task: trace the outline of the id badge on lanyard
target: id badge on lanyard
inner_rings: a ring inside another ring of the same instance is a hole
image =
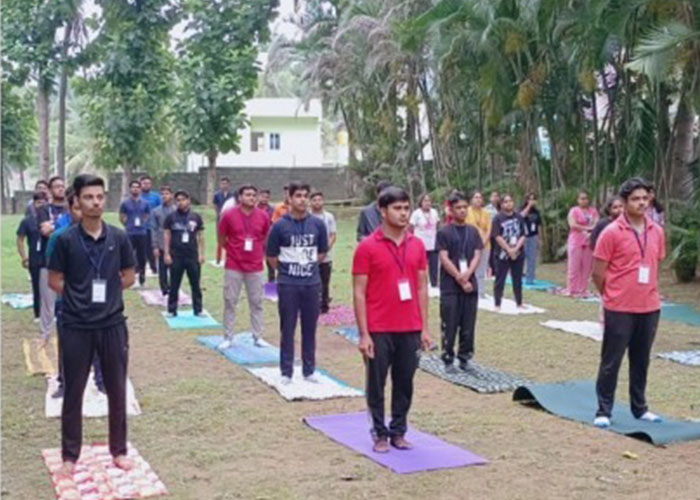
[[[92,303],[97,304],[104,304],[106,301],[106,294],[107,284],[106,280],[100,279],[92,279]]]
[[[650,280],[650,270],[649,266],[645,265],[640,265],[639,269],[638,270],[638,283],[641,284],[649,284]]]
[[[468,270],[468,266],[467,261],[465,258],[461,258],[460,260],[459,258],[459,271],[460,273],[464,273]]]
[[[181,241],[184,244],[188,244],[190,239],[190,236],[188,231],[186,230],[182,232]]]
[[[140,227],[141,225],[141,220],[139,216],[136,216],[134,220],[134,226],[136,227]]]
[[[398,280],[398,288],[400,301],[405,302],[403,301],[408,301],[412,300],[412,296],[410,284],[409,280],[404,278]]]
[[[37,242],[36,249],[37,252],[41,252],[41,244],[42,242],[40,237]]]
[[[246,237],[244,241],[244,251],[247,252],[252,252],[253,250],[253,239],[249,237]]]

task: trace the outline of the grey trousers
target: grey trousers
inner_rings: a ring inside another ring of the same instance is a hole
[[[485,282],[486,278],[486,272],[489,265],[490,258],[490,254],[491,250],[484,248],[480,259],[479,264],[475,272],[477,280],[478,293],[479,297],[483,298],[486,294],[486,286]]]
[[[537,236],[531,236],[526,238],[524,248],[526,263],[525,284],[532,284],[536,278],[535,274],[539,250],[539,240]]]
[[[44,267],[40,269],[39,282],[39,291],[41,300],[40,313],[40,334],[42,339],[48,339],[51,333],[55,318],[55,310],[56,294],[48,285],[48,269]]]
[[[263,327],[263,272],[247,273],[226,269],[224,279],[224,335],[227,340],[231,340],[234,334],[234,327],[236,312],[241,290],[245,284],[249,304],[251,328],[252,332],[256,338],[261,338]]]

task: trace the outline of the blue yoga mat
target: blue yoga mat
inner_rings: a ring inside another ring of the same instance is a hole
[[[523,280],[522,285],[524,289],[529,290],[546,291],[557,287],[558,285],[550,281],[545,280],[541,280],[535,279],[533,283],[526,283],[524,279]],[[512,286],[512,281],[510,277],[508,277],[505,283],[509,286]]]
[[[232,346],[224,351],[219,350],[218,346],[223,340],[223,336],[203,336],[197,337],[197,341],[201,344],[221,354],[234,363],[241,365],[270,364],[275,364],[279,363],[280,355],[278,348],[267,344],[263,347],[254,346],[253,335],[247,332],[234,335],[234,341]]]
[[[356,326],[348,326],[346,327],[339,327],[334,330],[335,332],[343,337],[350,342],[354,344],[359,344],[359,332]]]
[[[177,317],[168,317],[168,312],[162,312],[163,317],[168,325],[172,329],[187,329],[191,330],[213,328],[218,328],[222,326],[206,311],[204,311],[198,316],[194,316],[193,310],[189,309],[190,310],[179,310]]]
[[[592,425],[597,408],[597,400],[594,382],[587,380],[579,380],[548,384],[527,384],[516,389],[513,396],[513,401],[528,402],[535,401],[546,411],[561,417]],[[675,442],[700,439],[700,423],[677,421],[663,416],[664,421],[660,423],[655,423],[634,419],[627,403],[616,402],[611,420],[612,424],[607,430],[648,441],[654,444],[659,445]]]
[[[666,303],[662,305],[661,312],[661,320],[685,323],[694,326],[700,326],[700,311],[687,304]]]

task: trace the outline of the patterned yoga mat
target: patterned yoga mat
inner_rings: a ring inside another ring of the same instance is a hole
[[[465,371],[460,370],[456,365],[453,373],[449,373],[446,369],[444,362],[437,355],[422,355],[419,364],[420,368],[433,375],[454,384],[464,386],[480,393],[488,393],[509,392],[514,390],[521,385],[528,383],[525,378],[510,374],[478,363],[473,361],[469,361],[469,368]]]

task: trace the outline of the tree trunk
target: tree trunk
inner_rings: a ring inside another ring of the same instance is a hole
[[[56,151],[56,159],[57,175],[66,178],[65,163],[65,137],[66,115],[66,100],[69,68],[67,62],[69,45],[72,34],[73,23],[69,21],[65,28],[62,49],[62,63],[59,87],[59,102],[58,131]]]
[[[691,178],[691,174],[689,166],[693,159],[694,147],[693,129],[694,117],[692,106],[686,94],[681,97],[677,111],[675,133],[671,158],[671,167],[669,185],[673,197],[677,199],[688,199],[692,195]]]
[[[1,201],[0,212],[4,214],[10,211],[8,205],[7,207],[8,198],[6,195],[6,184],[5,167],[5,163],[3,160],[0,164],[0,193]]]
[[[209,204],[213,198],[214,193],[216,184],[216,163],[218,155],[218,151],[215,149],[211,149],[207,154],[208,161],[207,176],[206,196],[206,200],[199,200],[203,204]]]
[[[126,198],[129,194],[129,185],[132,179],[133,175],[133,166],[125,162],[122,166],[123,174],[122,178],[121,195],[122,198]]]
[[[41,178],[46,180],[50,177],[49,152],[49,90],[43,85],[40,78],[37,90],[37,115],[39,134],[39,173]]]

